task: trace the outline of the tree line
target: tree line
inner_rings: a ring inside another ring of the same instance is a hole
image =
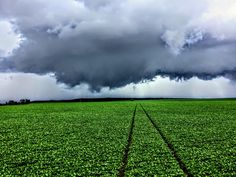
[[[11,100],[8,101],[4,104],[0,104],[1,105],[12,105],[25,104],[29,104],[31,101],[28,99],[20,99],[19,101]]]

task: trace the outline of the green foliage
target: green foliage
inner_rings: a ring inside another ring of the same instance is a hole
[[[236,100],[195,101],[191,100],[163,100],[161,101],[137,101],[86,103],[46,103],[10,106],[4,106],[0,107],[0,176],[113,176],[117,176],[118,172],[120,168],[129,133],[131,120],[135,105],[138,104],[137,110],[135,118],[132,141],[128,155],[128,162],[125,172],[126,176],[184,176],[184,174],[172,153],[158,132],[151,123],[142,110],[139,104],[142,104],[146,110],[173,146],[177,153],[188,169],[195,176],[236,176],[235,170],[236,166]]]
[[[149,102],[143,104],[145,108],[174,146],[180,157],[185,163],[187,167],[194,176],[235,176],[236,174],[236,132],[236,101],[232,100],[225,100],[205,101],[171,101]]]
[[[59,175],[66,176],[95,176],[99,175],[116,176],[122,156],[123,149],[126,144],[129,125],[133,110],[133,106],[129,108],[129,105],[121,103],[60,103],[56,104],[34,104],[22,106],[1,107],[0,136],[1,143],[0,150],[0,174],[5,175],[20,175],[27,176],[31,175],[42,176],[55,176]]]
[[[153,127],[151,123],[147,118],[140,106],[136,113],[134,133],[132,147],[130,153],[129,161],[127,169],[127,176],[164,176],[168,174],[168,176],[183,176],[183,173],[178,164],[167,147],[159,134]]]

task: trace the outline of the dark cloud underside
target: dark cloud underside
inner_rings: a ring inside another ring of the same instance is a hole
[[[130,83],[137,83],[143,80],[149,80],[159,75],[173,79],[187,79],[196,76],[202,79],[211,79],[222,75],[232,80],[236,80],[236,41],[236,33],[230,29],[234,27],[236,19],[232,17],[228,21],[230,14],[221,17],[225,28],[215,28],[214,22],[218,17],[211,13],[211,9],[220,1],[214,0],[215,4],[201,0],[196,2],[191,0],[187,2],[183,1],[144,0],[136,1],[132,0],[112,1],[102,0],[76,1],[72,0],[68,1],[38,1],[20,0],[16,2],[12,0],[0,0],[0,18],[11,20],[25,39],[20,48],[15,51],[13,55],[2,60],[0,69],[41,74],[54,73],[58,81],[73,86],[83,83],[88,83],[94,91],[106,87],[114,88],[124,86]],[[236,7],[235,3],[230,2]]]

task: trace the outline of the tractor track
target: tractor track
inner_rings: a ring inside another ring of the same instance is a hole
[[[135,122],[135,117],[136,113],[137,105],[135,107],[131,121],[129,132],[127,143],[127,144],[125,148],[123,153],[123,157],[120,167],[118,175],[120,177],[124,177],[125,175],[126,167],[128,163],[128,159],[130,148],[132,143],[133,131],[135,124],[134,126]]]
[[[140,103],[140,105],[147,117],[149,119],[153,126],[161,136],[161,137],[165,143],[167,147],[168,147],[175,159],[178,163],[180,167],[184,173],[187,177],[193,177],[193,175],[191,173],[187,168],[185,164],[179,156],[173,145],[164,134],[160,128],[154,121],[144,108]]]

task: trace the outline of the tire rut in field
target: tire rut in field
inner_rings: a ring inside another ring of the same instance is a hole
[[[189,170],[187,168],[185,164],[179,156],[173,145],[164,134],[161,130],[159,126],[155,123],[151,117],[144,108],[141,104],[140,105],[142,108],[148,119],[149,119],[153,126],[158,132],[161,136],[163,140],[171,152],[178,163],[181,169],[182,169],[186,176],[190,177],[194,177],[193,176]]]
[[[130,147],[132,143],[132,139],[134,126],[135,118],[136,113],[137,105],[135,107],[131,121],[129,132],[127,143],[126,147],[125,148],[123,153],[123,157],[120,167],[118,176],[120,177],[124,177],[125,175],[126,165],[127,167],[128,161],[128,157],[130,149]]]

